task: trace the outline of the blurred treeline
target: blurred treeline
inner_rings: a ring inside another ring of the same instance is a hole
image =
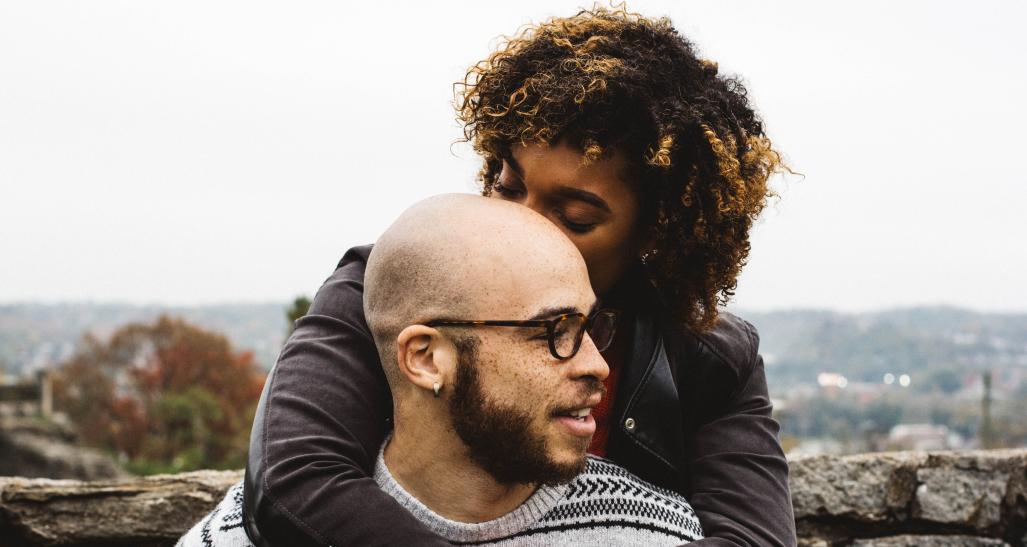
[[[74,354],[57,368],[54,377],[54,403],[56,411],[64,413],[76,428],[83,443],[110,451],[132,472],[143,474],[183,471],[204,468],[220,469],[239,468],[245,464],[250,427],[265,375],[249,351],[236,351],[224,335],[199,328],[181,319],[163,316],[151,323],[133,323],[120,327],[106,342],[87,334]]]

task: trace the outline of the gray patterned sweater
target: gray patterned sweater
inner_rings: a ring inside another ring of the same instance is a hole
[[[589,455],[584,472],[568,483],[553,487],[541,487],[515,510],[492,521],[472,524],[448,520],[433,512],[401,487],[386,468],[380,452],[374,478],[381,487],[430,529],[455,545],[487,545],[533,547],[634,545],[641,546],[678,545],[703,538],[699,522],[689,503],[677,493],[651,485],[612,462]]]
[[[517,509],[495,520],[474,524],[455,522],[437,515],[404,490],[389,473],[380,453],[374,477],[381,487],[433,531],[456,545],[495,545],[509,547],[607,546],[611,545],[638,546],[678,545],[702,538],[699,521],[687,501],[678,494],[646,483],[623,468],[607,460],[590,456],[584,472],[570,482],[556,487],[541,487]],[[176,547],[252,547],[242,527],[242,482],[230,489],[218,506],[180,539]]]

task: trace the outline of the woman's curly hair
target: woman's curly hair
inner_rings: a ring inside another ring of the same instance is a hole
[[[720,75],[716,64],[698,57],[693,44],[676,32],[667,18],[651,19],[629,12],[622,5],[611,9],[598,7],[522,29],[516,36],[507,39],[485,60],[470,68],[458,88],[457,107],[466,138],[485,159],[480,175],[484,195],[491,194],[511,145],[565,141],[582,151],[584,163],[607,157],[615,149],[628,155],[632,179],[637,180],[656,246],[645,253],[645,271],[669,310],[688,327],[704,331],[716,322],[718,305],[728,302],[750,249],[749,230],[771,195],[766,180],[784,165],[764,133],[762,122],[749,103],[746,90],[738,78]]]

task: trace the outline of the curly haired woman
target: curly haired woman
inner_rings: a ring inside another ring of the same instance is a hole
[[[739,80],[718,74],[717,64],[703,60],[667,19],[650,19],[618,9],[597,8],[527,28],[469,71],[457,103],[466,136],[485,161],[480,177],[485,195],[529,206],[559,226],[584,256],[595,293],[622,314],[616,340],[604,354],[611,370],[605,403],[594,411],[598,429],[590,450],[618,462],[647,481],[684,493],[697,511],[709,545],[793,545],[796,539],[787,483],[787,464],[778,442],[756,332],[750,324],[717,309],[731,297],[749,250],[749,230],[770,196],[766,180],[782,166]],[[246,530],[257,545],[446,545],[381,491],[370,475],[378,449],[390,428],[391,398],[362,310],[362,280],[369,247],[350,249],[316,296],[309,314],[298,321],[266,386],[255,420],[246,477]]]

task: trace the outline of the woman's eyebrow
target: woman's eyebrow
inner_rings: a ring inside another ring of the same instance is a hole
[[[596,194],[589,191],[578,188],[565,186],[560,186],[556,188],[555,193],[561,197],[583,201],[592,205],[608,213],[613,213],[607,202]]]
[[[596,194],[592,192],[578,188],[566,186],[559,186],[556,190],[557,195],[564,198],[575,199],[588,203],[608,213],[613,213],[607,202]],[[519,177],[523,179],[523,169],[512,154],[505,157],[504,160]]]

